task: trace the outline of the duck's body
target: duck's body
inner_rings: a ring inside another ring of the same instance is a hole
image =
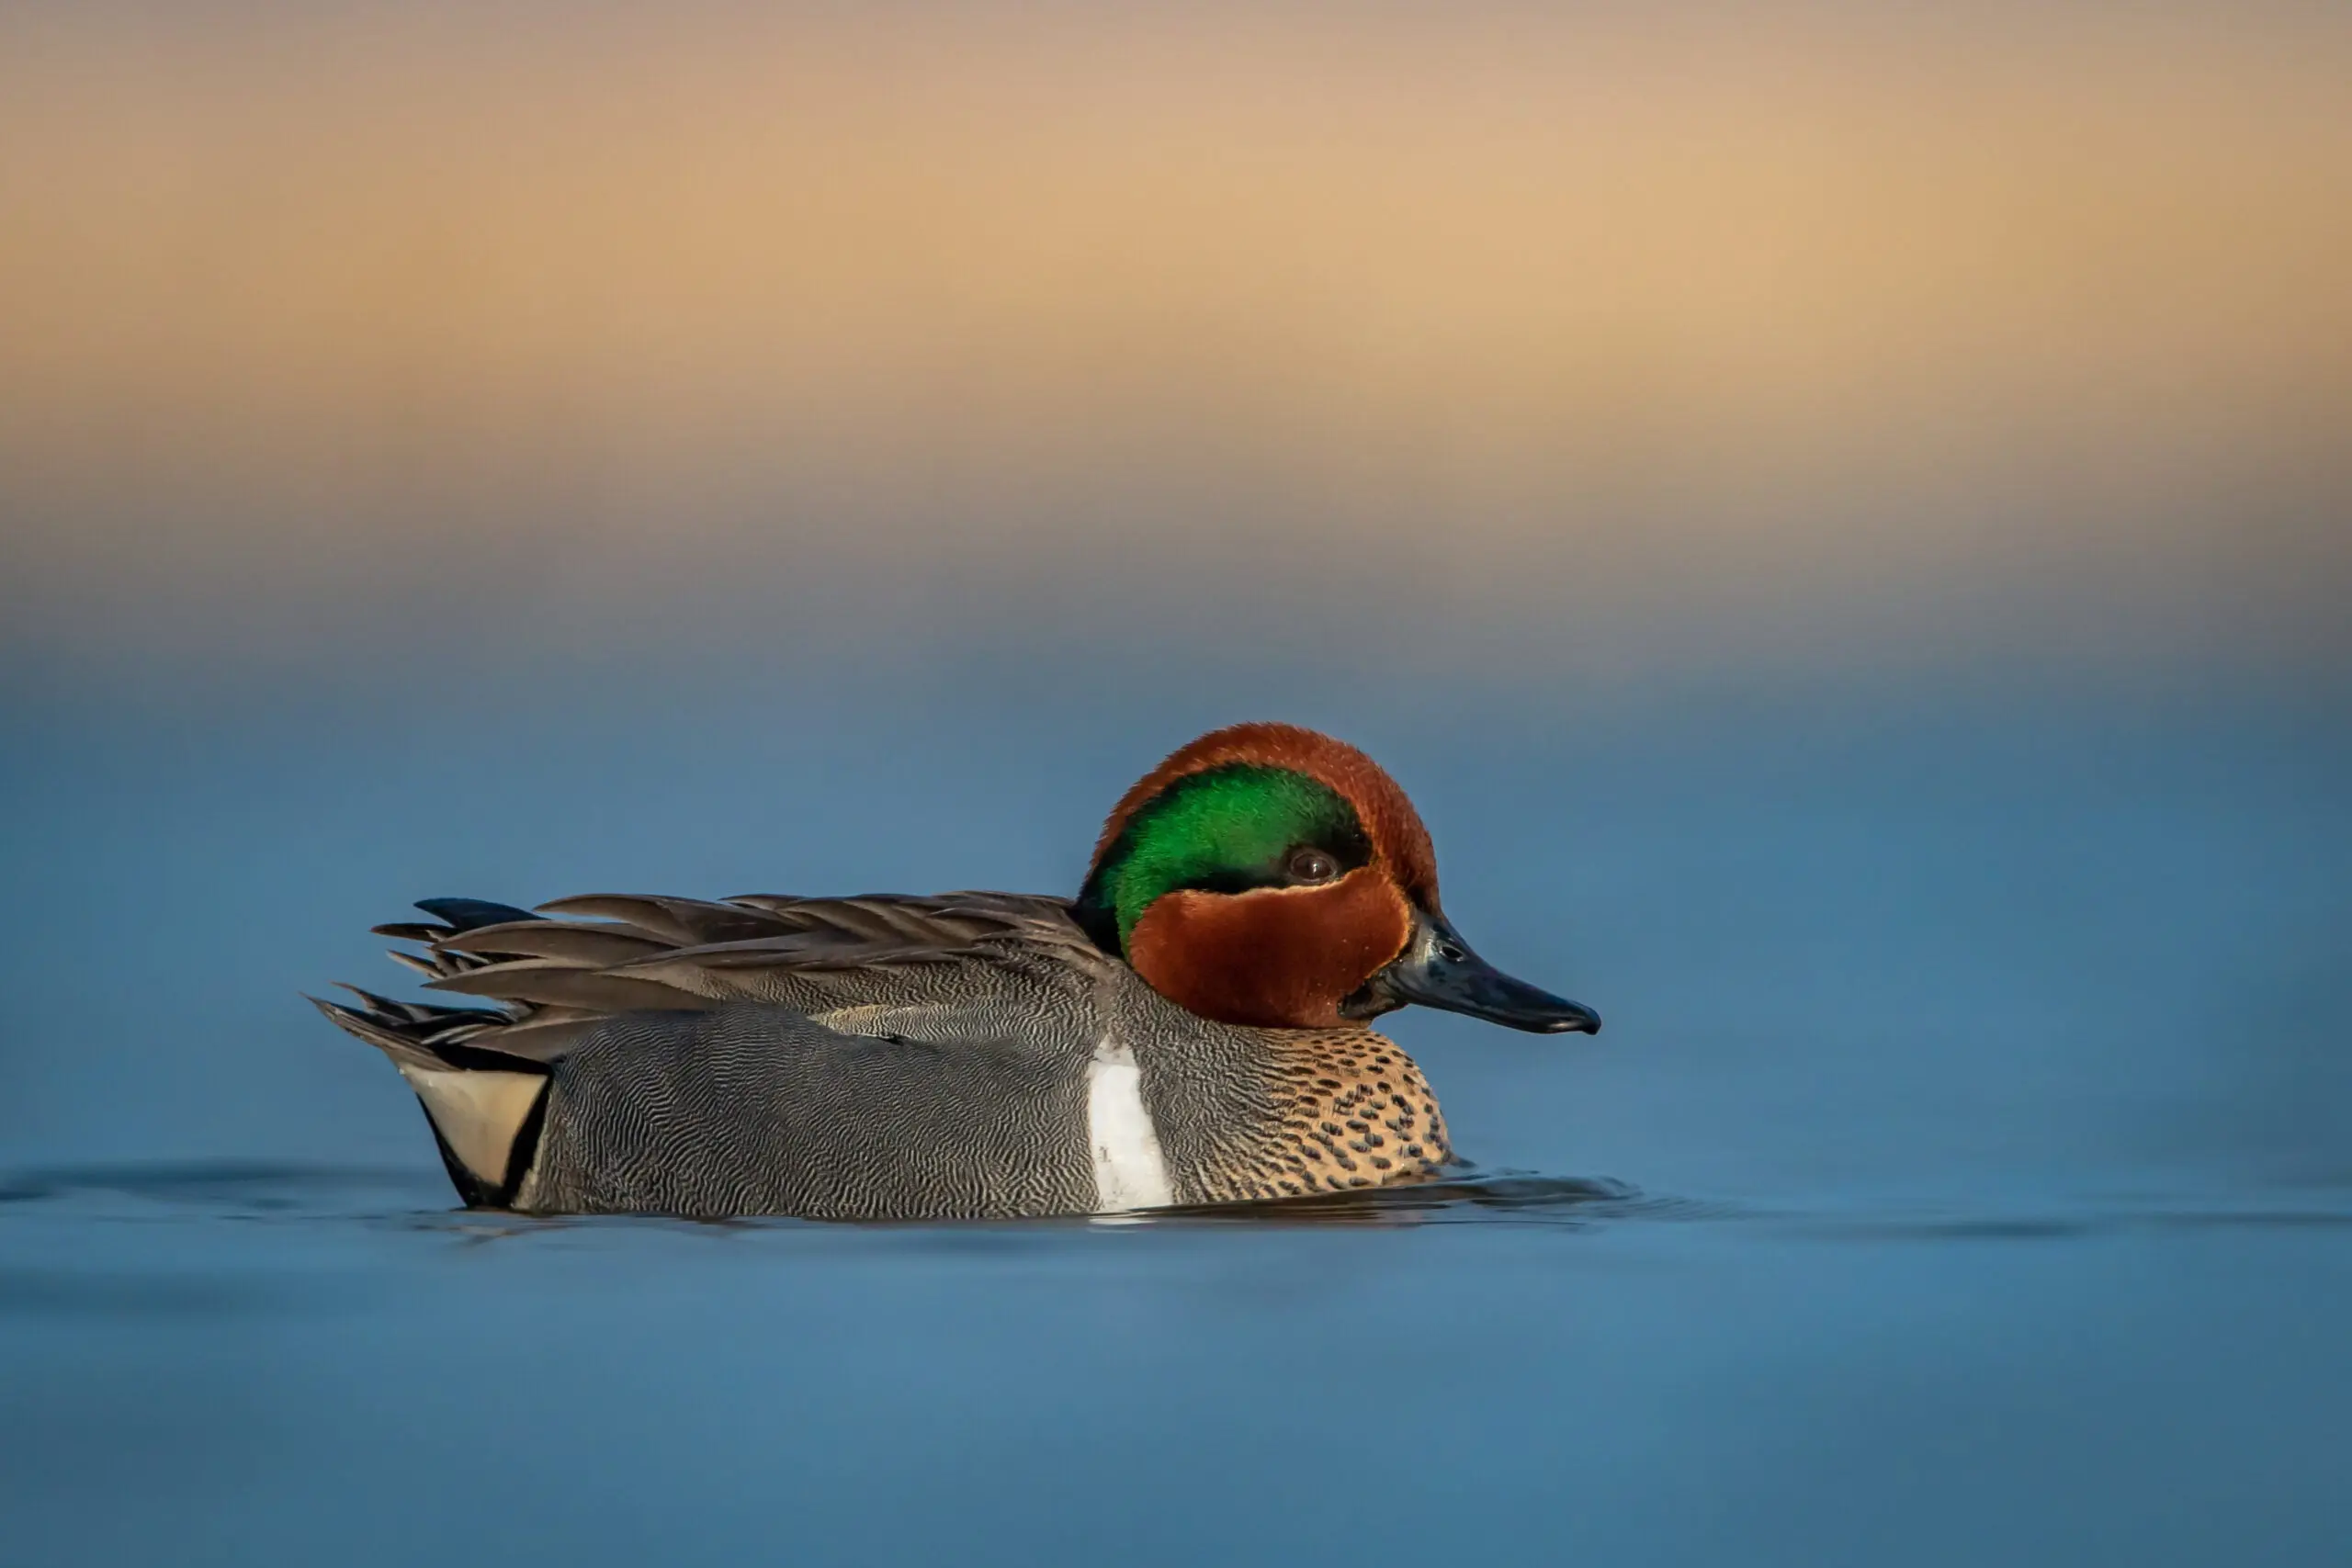
[[[544,907],[560,919],[462,899],[425,903],[440,923],[378,928],[428,945],[423,957],[399,954],[438,989],[495,999],[499,1010],[408,1004],[357,992],[361,1005],[319,1004],[342,1027],[387,1051],[424,1102],[453,1179],[468,1203],[535,1212],[899,1219],[1091,1213],[1273,1198],[1426,1179],[1452,1158],[1435,1099],[1415,1064],[1361,1018],[1419,998],[1543,1030],[1597,1027],[1589,1012],[1497,976],[1460,947],[1392,818],[1402,799],[1359,804],[1340,829],[1258,818],[1289,810],[1285,784],[1219,803],[1207,791],[1257,790],[1270,764],[1226,760],[1210,743],[1238,735],[1287,741],[1311,733],[1260,725],[1209,737],[1179,753],[1115,812],[1080,899],[991,893],[842,898],[580,897]],[[1282,881],[1232,886],[1262,838],[1291,869]]]
[[[477,1203],[549,1213],[787,1213],[827,1218],[1036,1216],[1268,1198],[1427,1178],[1450,1157],[1433,1097],[1409,1058],[1367,1027],[1266,1031],[1211,1021],[1173,1005],[1088,939],[1063,900],[994,893],[927,897],[678,899],[590,897],[549,907],[591,920],[540,920],[520,910],[442,899],[429,906],[447,924],[390,928],[390,934],[427,941],[437,987],[508,1000],[512,1012],[418,1007],[373,998],[329,1015],[390,1053],[426,1103],[460,1192]]]

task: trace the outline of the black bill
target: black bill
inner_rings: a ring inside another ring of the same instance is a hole
[[[1480,958],[1442,916],[1422,915],[1404,953],[1371,978],[1342,1010],[1363,1018],[1411,1003],[1470,1016],[1523,1031],[1550,1033],[1577,1032],[1598,1034],[1601,1019],[1591,1010],[1508,976]]]

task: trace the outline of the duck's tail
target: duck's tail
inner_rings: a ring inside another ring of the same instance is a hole
[[[529,1003],[494,1010],[402,1002],[344,984],[357,1005],[308,998],[332,1022],[386,1053],[420,1099],[454,1185],[469,1207],[510,1207],[536,1157],[549,1084],[549,1063],[498,1046],[510,1032],[531,1019]],[[431,979],[444,979],[497,960],[437,947],[440,939],[482,927],[537,918],[526,911],[479,900],[446,898],[420,901],[417,907],[447,924],[408,923],[375,927],[377,934],[428,944],[423,955],[393,950],[390,956]]]

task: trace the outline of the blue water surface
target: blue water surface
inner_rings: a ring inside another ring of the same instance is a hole
[[[1310,688],[1272,702],[1164,683],[1145,700],[912,694],[891,705],[747,684],[678,692],[655,680],[587,699],[465,684],[250,700],[20,694],[0,717],[0,1562],[821,1562],[2340,1563],[2352,1551],[2352,726],[2310,694],[2138,701],[1919,693],[1601,705]],[[379,1056],[329,1030],[295,996],[336,978],[394,984],[366,929],[413,897],[1074,886],[1101,811],[1157,754],[1209,723],[1263,715],[1322,723],[1367,745],[1414,791],[1439,840],[1449,912],[1491,959],[1603,1012],[1599,1041],[1536,1039],[1412,1012],[1391,1021],[1442,1094],[1469,1178],[1415,1201],[1136,1223],[899,1226],[528,1221],[457,1212],[413,1103]]]

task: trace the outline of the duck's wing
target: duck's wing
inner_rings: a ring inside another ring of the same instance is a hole
[[[435,920],[377,926],[377,933],[422,944],[422,953],[393,951],[391,957],[424,976],[427,988],[492,1000],[498,1010],[398,1002],[352,988],[361,1006],[319,1004],[338,1024],[387,1050],[461,1046],[547,1064],[560,1057],[586,1027],[622,1012],[704,1010],[743,999],[785,1006],[848,1032],[911,1032],[938,1041],[954,1038],[956,1016],[1013,993],[1090,984],[1107,959],[1074,923],[1067,901],[1044,896],[962,891],[933,896],[873,895],[828,898],[755,895],[714,901],[650,895],[589,895],[553,901],[536,912],[477,900],[434,898],[417,906]]]
[[[557,1064],[601,1038],[606,1055],[650,1047],[650,1061],[628,1064],[619,1082],[656,1071],[679,1041],[799,1045],[783,1058],[805,1057],[812,1041],[836,1051],[900,1052],[925,1066],[892,1102],[934,1100],[964,1072],[1031,1072],[1057,1035],[1081,1036],[1092,990],[1114,964],[1082,934],[1061,899],[995,893],[956,893],[933,897],[745,897],[714,902],[665,897],[587,896],[544,906],[545,914],[469,899],[430,899],[417,906],[434,919],[374,928],[422,949],[390,955],[424,976],[427,988],[488,999],[493,1007],[456,1007],[396,1000],[348,987],[356,1002],[313,1001],[338,1026],[386,1052],[424,1102],[453,1180],[469,1205],[507,1206],[516,1201],[537,1156]],[[799,1015],[760,1020],[680,1019],[741,1001],[764,1002]],[[734,1212],[724,1200],[689,1194],[694,1212]]]

